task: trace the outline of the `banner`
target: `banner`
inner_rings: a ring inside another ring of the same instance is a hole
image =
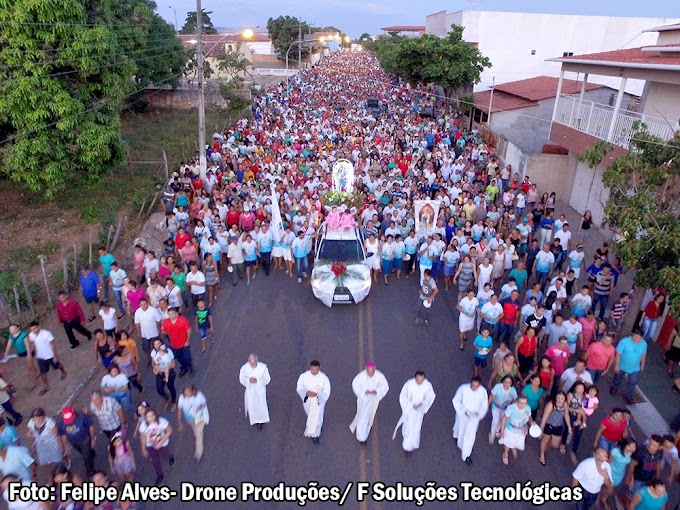
[[[283,237],[285,232],[283,227],[283,223],[278,200],[275,186],[272,182],[270,185],[272,205],[272,218],[271,229],[273,238],[276,242],[280,242]]]
[[[424,238],[432,234],[436,224],[441,203],[439,200],[414,200],[415,210],[415,225],[416,237],[420,239]]]

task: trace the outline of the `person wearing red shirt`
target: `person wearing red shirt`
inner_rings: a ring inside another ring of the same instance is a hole
[[[602,448],[609,452],[626,436],[628,424],[624,416],[622,408],[613,408],[610,416],[603,419],[597,432],[593,444],[594,448]]]
[[[519,361],[520,373],[526,375],[532,370],[534,364],[537,360],[538,348],[537,350],[538,343],[536,335],[536,330],[532,327],[528,327],[525,333],[517,342],[515,348],[515,358]]]
[[[612,343],[614,338],[609,334],[605,334],[601,340],[590,344],[584,356],[586,363],[586,368],[591,375],[593,383],[597,383],[599,376],[607,374],[611,368],[615,360],[616,350]]]
[[[648,303],[644,309],[643,314],[639,322],[638,326],[642,328],[644,339],[648,341],[652,341],[657,328],[658,321],[662,313],[662,308],[665,298],[664,294],[658,294],[652,301]]]
[[[557,344],[555,344],[548,348],[545,355],[550,358],[555,373],[555,377],[558,378],[562,375],[566,368],[568,363],[568,360],[571,354],[566,336],[560,336]]]
[[[86,320],[82,309],[79,303],[75,300],[69,297],[64,291],[60,291],[58,295],[58,302],[56,306],[59,323],[63,325],[64,329],[72,350],[79,346],[79,342],[75,337],[73,330],[75,330],[87,337],[89,342],[92,337],[92,333],[81,325]]]
[[[503,316],[500,322],[501,327],[498,336],[499,341],[505,341],[506,345],[511,346],[514,337],[517,321],[521,307],[521,303],[519,297],[519,291],[513,290],[511,295],[500,302],[503,308]]]
[[[191,236],[186,232],[184,230],[180,230],[175,237],[175,246],[177,250],[178,251],[182,249],[185,245],[186,241],[190,241],[191,240]]]
[[[184,317],[179,315],[177,308],[170,308],[168,312],[168,319],[164,320],[161,326],[162,333],[167,335],[170,341],[170,346],[176,359],[177,359],[180,365],[179,377],[181,378],[189,372],[193,373],[193,368],[190,347],[191,325],[189,321]]]
[[[528,176],[525,176],[524,180],[521,184],[520,186],[523,192],[526,193],[528,192],[531,187],[532,183],[530,181]]]
[[[229,229],[235,225],[239,225],[239,218],[240,216],[234,205],[231,205],[228,212],[227,213],[226,217],[227,225]]]

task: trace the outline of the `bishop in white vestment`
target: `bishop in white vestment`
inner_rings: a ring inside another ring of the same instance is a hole
[[[402,445],[407,454],[419,448],[422,423],[424,415],[428,412],[435,399],[435,395],[432,385],[425,377],[424,371],[417,371],[413,379],[406,382],[401,391],[399,399],[402,412],[401,417],[394,430],[393,440],[396,436],[397,431],[401,425],[403,438]]]
[[[271,380],[267,365],[258,361],[257,355],[251,354],[248,359],[248,362],[241,367],[239,375],[239,381],[245,388],[244,403],[245,415],[250,419],[250,425],[257,425],[258,430],[262,430],[262,424],[269,423],[270,419],[267,402],[266,387]]]
[[[362,444],[365,444],[371,430],[379,403],[387,393],[389,389],[388,383],[384,375],[376,369],[374,362],[367,362],[365,370],[361,371],[354,379],[352,383],[352,389],[357,398],[357,411],[353,421],[349,427],[351,431]]]
[[[453,428],[453,436],[457,441],[457,445],[462,454],[462,458],[467,464],[471,465],[471,454],[475,441],[479,422],[485,417],[488,407],[488,395],[486,390],[481,384],[481,379],[478,377],[473,377],[470,383],[462,384],[456,392],[452,402],[456,412],[455,421]]]
[[[303,402],[304,408],[307,418],[304,436],[313,438],[313,442],[318,445],[323,423],[323,418],[325,405],[330,395],[331,389],[329,378],[320,370],[320,363],[315,360],[310,363],[310,369],[299,376],[297,383],[297,392]]]

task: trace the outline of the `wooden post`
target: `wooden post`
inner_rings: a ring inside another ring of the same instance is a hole
[[[33,301],[29,286],[28,281],[24,273],[21,273],[21,278],[24,289],[28,304],[30,310],[32,315],[35,316],[36,314],[35,313]]]
[[[1,293],[0,296],[0,308],[5,319],[8,325],[12,323],[12,321],[5,304],[4,298]]]
[[[109,250],[114,229],[113,225],[110,225],[109,228],[106,245],[107,251]]]
[[[19,294],[18,290],[17,290],[16,286],[13,286],[13,291],[15,299],[15,304],[16,308],[17,316],[19,316],[21,312]]]
[[[119,218],[118,226],[117,228],[111,244],[111,250],[113,251],[115,248],[118,242],[120,235],[121,235],[125,225],[127,221],[127,216]]]
[[[163,163],[165,171],[166,185],[169,179],[169,169],[166,152],[167,151],[163,150]]]
[[[69,288],[68,279],[68,263],[65,249],[63,247],[61,250],[62,269],[63,273],[63,288],[64,292],[68,292]]]
[[[40,261],[41,269],[45,286],[48,301],[50,305],[53,305],[48,279],[45,266],[45,259],[44,255],[40,255],[39,257]]]
[[[148,209],[145,217],[147,217],[151,214],[152,210],[155,205],[156,201],[158,198],[160,194],[158,191],[154,196]]]
[[[90,233],[89,239],[89,243],[88,262],[91,269],[92,267],[92,236]]]
[[[141,218],[143,212],[146,204],[146,199],[145,199],[142,204],[142,205],[138,214],[138,218]]]
[[[74,254],[74,282],[77,287],[79,270],[78,265],[78,257],[76,244],[75,241],[73,246]]]

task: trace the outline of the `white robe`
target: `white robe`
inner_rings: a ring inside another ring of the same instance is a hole
[[[430,383],[426,378],[422,384],[418,384],[414,377],[406,382],[402,388],[399,399],[402,412],[401,417],[394,430],[393,440],[396,436],[397,431],[401,425],[403,438],[402,445],[403,449],[408,452],[418,449],[420,444],[420,437],[423,418],[433,404],[436,396]],[[414,410],[414,406],[421,406]]]
[[[452,402],[456,412],[455,422],[453,428],[453,436],[457,441],[457,446],[461,449],[463,461],[470,456],[475,442],[479,422],[483,419],[486,414],[488,405],[488,397],[487,390],[480,385],[476,390],[472,389],[469,382],[460,386],[456,392]]]
[[[363,442],[368,438],[379,403],[387,393],[389,389],[388,381],[380,371],[376,370],[371,378],[365,370],[362,370],[354,379],[352,383],[352,388],[357,398],[357,411],[353,421],[349,427],[353,434],[355,434],[358,441]],[[377,391],[376,395],[367,395],[366,391]]]
[[[323,423],[323,419],[325,404],[330,396],[331,388],[329,379],[322,371],[314,375],[310,371],[306,371],[298,377],[297,386],[297,392],[303,402],[304,409],[307,416],[306,426],[304,436],[309,437],[316,438],[320,436]],[[317,393],[316,397],[307,397],[308,390]]]
[[[240,368],[239,379],[240,383],[245,387],[244,402],[245,416],[250,418],[250,425],[268,423],[270,420],[267,402],[266,387],[271,380],[267,365],[259,361],[254,368],[247,362]],[[258,382],[254,383],[249,382],[251,378],[256,378]]]

